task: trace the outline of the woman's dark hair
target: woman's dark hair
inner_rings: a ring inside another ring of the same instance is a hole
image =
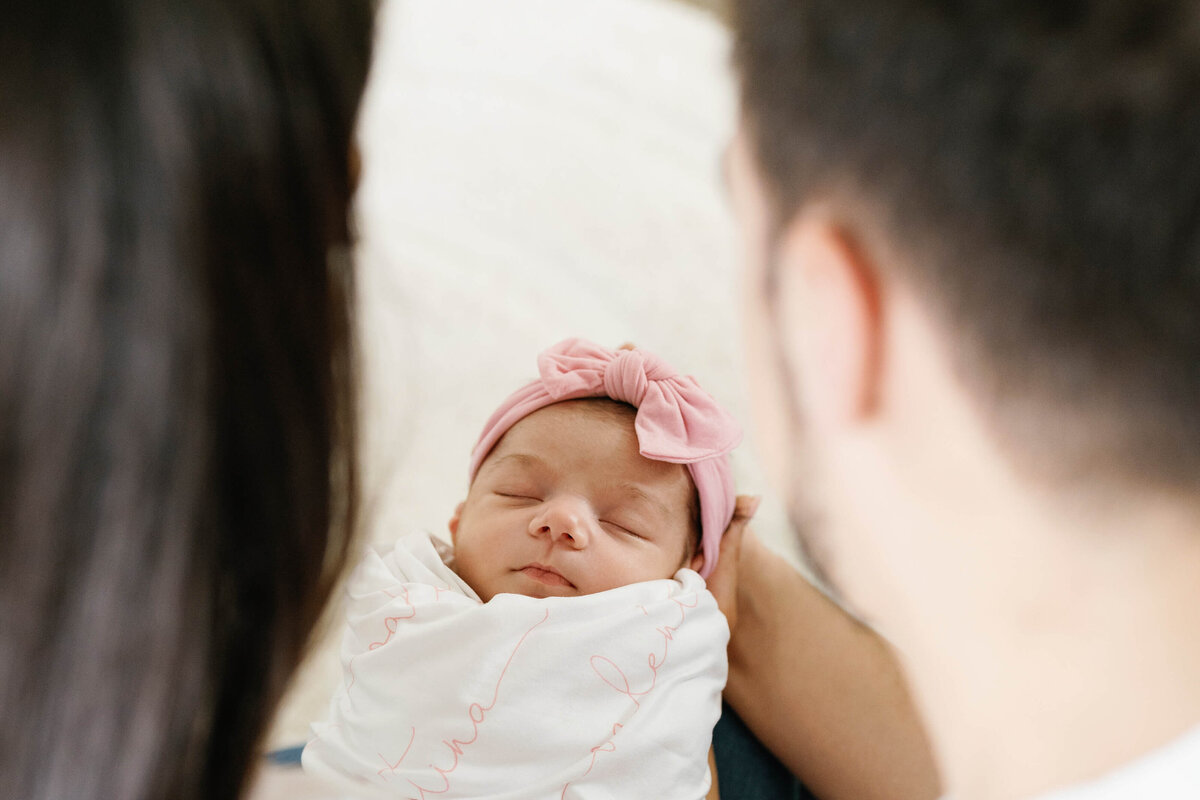
[[[87,3],[16,0],[5,5],[0,46],[0,795],[17,798],[236,798],[245,786],[257,745],[348,557],[356,506],[352,325],[353,273],[348,262],[352,130],[369,60],[373,10],[365,0],[103,0]]]
[[[735,0],[733,17],[746,127],[780,226],[813,200],[836,206],[849,233],[866,241],[884,240],[899,257],[888,261],[943,326],[958,371],[1012,455],[1052,478],[1094,477],[1194,492],[1200,475],[1200,149],[1200,4],[1190,0]]]

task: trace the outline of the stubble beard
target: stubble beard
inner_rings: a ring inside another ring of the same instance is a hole
[[[807,444],[805,417],[797,395],[798,370],[788,359],[782,346],[788,331],[779,308],[777,248],[772,247],[762,288],[767,305],[771,336],[771,359],[775,371],[774,382],[782,394],[780,398],[785,404],[786,469],[785,498],[787,516],[800,557],[820,589],[842,607],[851,610],[845,593],[835,578],[836,565],[830,542],[827,518],[817,497],[820,482],[813,448]]]

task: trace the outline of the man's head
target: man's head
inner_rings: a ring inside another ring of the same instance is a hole
[[[596,398],[562,402],[535,411],[512,426],[481,464],[465,500],[456,510],[449,524],[455,547],[455,566],[461,577],[486,601],[502,592],[544,597],[590,594],[645,580],[669,578],[682,566],[699,569],[699,501],[686,467],[642,457],[634,427],[636,408],[612,400]]]
[[[855,601],[887,569],[842,537],[842,527],[882,520],[853,508],[885,496],[900,512],[910,505],[926,517],[937,493],[926,479],[989,480],[1059,496],[1090,492],[1192,494],[1200,471],[1200,224],[1200,8],[1189,2],[917,2],[913,0],[738,0],[734,14],[744,119],[733,159],[735,192],[752,260],[750,323],[766,425],[793,432],[773,470],[819,489],[839,537],[817,537],[818,555]],[[809,453],[813,469],[799,472],[793,453]],[[961,500],[960,485],[945,485],[949,502]]]

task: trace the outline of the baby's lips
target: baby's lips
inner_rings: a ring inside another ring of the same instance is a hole
[[[563,586],[574,588],[574,584],[557,570],[551,567],[536,563],[524,566],[520,571],[528,577],[543,584],[550,585]]]

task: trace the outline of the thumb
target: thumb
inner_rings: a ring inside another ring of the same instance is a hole
[[[739,565],[742,542],[749,523],[756,512],[762,498],[758,496],[739,495],[736,499],[733,517],[722,538],[718,556],[717,566],[708,579],[707,584],[709,590],[715,597],[721,610],[727,617],[731,631],[736,623],[737,610],[736,606]]]

